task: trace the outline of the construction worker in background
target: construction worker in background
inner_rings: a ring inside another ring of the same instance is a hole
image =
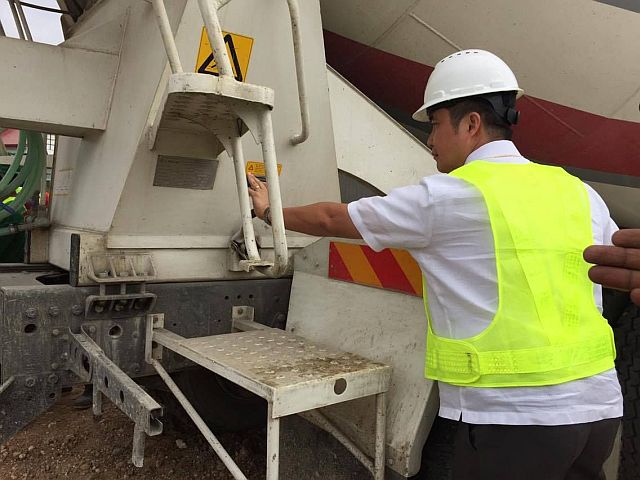
[[[597,245],[588,247],[584,253],[585,260],[596,265],[590,269],[589,275],[592,280],[607,287],[630,291],[631,300],[640,307],[640,229],[629,229],[616,232],[612,238],[614,246],[607,246]]]
[[[615,369],[612,330],[601,314],[601,289],[590,282],[582,252],[591,243],[608,244],[616,228],[602,199],[589,187],[560,168],[538,165],[523,158],[511,140],[511,126],[517,122],[516,98],[523,94],[510,68],[498,57],[483,50],[465,50],[440,60],[427,82],[423,105],[413,116],[432,125],[427,144],[442,175],[424,177],[419,184],[393,190],[385,197],[364,198],[349,204],[323,203],[283,209],[286,229],[314,235],[363,239],[372,249],[401,248],[408,250],[422,269],[427,326],[426,377],[440,382],[440,416],[459,422],[454,449],[453,477],[457,480],[521,480],[602,479],[602,464],[611,452],[622,414],[622,396]],[[250,192],[256,214],[269,224],[271,220],[266,184],[249,175]]]

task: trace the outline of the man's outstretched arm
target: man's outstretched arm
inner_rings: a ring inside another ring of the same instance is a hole
[[[591,280],[606,287],[631,291],[631,300],[640,306],[640,229],[618,230],[612,237],[613,246],[607,246],[597,245],[588,247],[584,253],[584,257],[587,262],[597,264],[588,271]]]
[[[316,236],[331,236],[356,239],[362,238],[352,221],[348,213],[346,204],[333,202],[322,202],[304,206],[283,208],[285,229]],[[259,218],[263,219],[266,209],[269,205],[267,185],[249,173],[248,177],[249,185],[249,193],[253,201],[254,210]]]

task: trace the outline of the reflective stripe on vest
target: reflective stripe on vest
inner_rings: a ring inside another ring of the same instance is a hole
[[[450,174],[474,185],[482,194],[488,210],[495,248],[498,295],[498,307],[491,324],[478,335],[463,339],[449,339],[435,335],[432,329],[425,281],[424,298],[428,321],[427,348],[425,373],[427,377],[453,384],[475,387],[528,386],[551,385],[591,376],[614,367],[615,350],[612,330],[595,305],[592,285],[587,274],[589,266],[582,258],[582,252],[593,240],[589,199],[583,183],[560,168],[533,164],[506,164],[475,160]]]

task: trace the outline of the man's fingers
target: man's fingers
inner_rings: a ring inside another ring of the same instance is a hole
[[[620,230],[614,233],[612,237],[612,242],[616,245],[621,247],[636,248],[640,248],[640,229],[627,229],[623,230]]]
[[[601,284],[606,287],[624,290],[629,290],[640,289],[640,271],[614,267],[596,265],[589,270],[589,277],[593,282]]]
[[[640,306],[640,288],[638,288],[631,291],[631,299],[636,305]]]
[[[588,247],[584,252],[583,256],[587,262],[605,266],[626,268],[631,269],[640,270],[640,250],[632,248],[626,248],[614,246],[605,246],[597,245]]]
[[[248,182],[251,188],[260,190],[267,187],[266,183],[261,181],[259,178],[254,175],[250,173],[251,174],[247,174]]]

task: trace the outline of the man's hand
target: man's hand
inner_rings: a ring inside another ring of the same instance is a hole
[[[249,185],[249,194],[253,202],[254,211],[259,218],[263,220],[265,209],[269,206],[268,189],[266,183],[262,182],[252,174],[248,174],[247,177]]]
[[[585,261],[597,264],[589,270],[589,276],[591,280],[606,287],[630,291],[632,300],[635,304],[640,305],[640,229],[618,230],[612,237],[613,246],[605,246],[597,245],[588,247],[584,253]]]
[[[322,202],[304,206],[283,208],[283,213],[285,229],[316,236],[331,236],[356,239],[362,238],[352,221],[348,213],[347,204],[332,202]],[[269,206],[268,192],[267,185],[251,174],[247,174],[249,193],[253,201],[254,211],[259,218],[264,220],[265,209]]]

